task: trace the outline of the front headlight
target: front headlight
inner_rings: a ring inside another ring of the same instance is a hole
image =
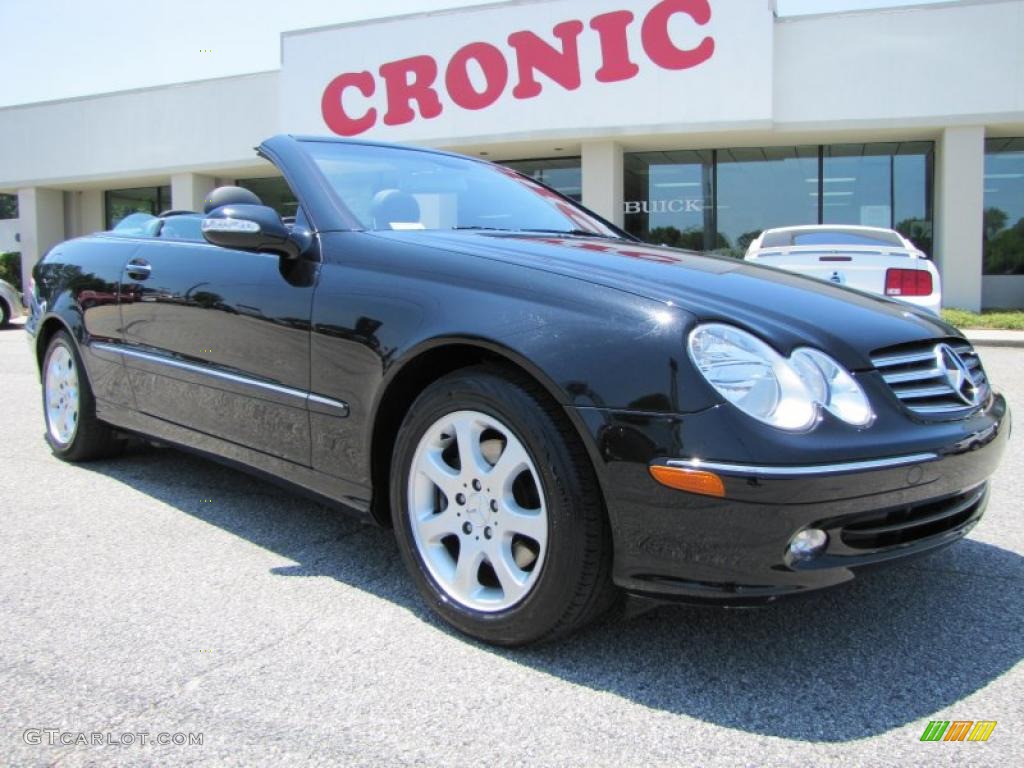
[[[817,421],[817,409],[810,391],[793,366],[772,348],[752,335],[735,327],[722,324],[708,324],[697,327],[689,336],[689,355],[705,378],[720,394],[747,414],[767,424],[790,431],[808,430]]]
[[[805,380],[815,380],[821,382],[820,388],[814,393],[818,403],[842,420],[852,425],[863,427],[873,422],[875,415],[862,389],[849,373],[835,361],[823,353],[813,349],[802,348],[795,351],[789,360],[803,373]]]
[[[828,410],[840,419],[856,426],[867,426],[875,417],[862,390],[845,369],[825,354],[812,349],[801,348],[788,360],[752,334],[729,325],[713,323],[699,326],[690,333],[688,344],[689,355],[706,380],[728,401],[749,415],[767,424],[788,431],[807,431],[819,421],[819,406]]]

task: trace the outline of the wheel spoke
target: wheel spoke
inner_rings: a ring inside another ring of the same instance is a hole
[[[463,540],[455,570],[453,584],[458,596],[463,599],[472,599],[481,586],[478,577],[479,568],[485,558],[484,552],[478,547],[465,540]]]
[[[517,440],[507,440],[503,452],[488,474],[488,478],[492,483],[491,488],[497,493],[510,493],[512,483],[521,472],[529,467],[529,458],[525,450]]]
[[[543,546],[547,539],[547,518],[543,506],[537,510],[530,510],[522,508],[512,499],[507,497],[501,505],[500,519],[502,528],[506,534],[518,534],[534,541]]]
[[[488,559],[494,571],[503,592],[505,601],[516,601],[525,593],[530,574],[520,569],[513,560],[511,549],[511,538],[503,541],[496,541]]]
[[[419,465],[418,469],[423,474],[449,497],[449,503],[453,503],[453,498],[458,482],[459,474],[453,469],[447,466],[442,459],[440,453],[432,451],[427,454]]]
[[[478,422],[469,415],[463,415],[454,422],[456,436],[461,468],[461,476],[466,477],[478,477],[484,474],[489,466],[483,457],[480,448],[480,438],[483,430]]]
[[[449,535],[457,534],[459,530],[459,522],[451,506],[446,511],[436,514],[432,514],[420,519],[418,523],[419,531],[425,541],[431,543],[439,541]]]

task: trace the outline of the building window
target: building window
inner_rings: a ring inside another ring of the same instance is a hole
[[[0,220],[15,219],[19,218],[18,207],[18,199],[17,195],[9,194],[0,194]]]
[[[582,180],[581,161],[580,157],[563,157],[500,162],[500,164],[520,172],[556,190],[561,194],[578,202],[582,201]]]
[[[931,142],[903,142],[835,145],[823,147],[822,223],[873,226],[895,229],[910,239],[924,252],[930,254],[932,250],[932,208],[933,146]]]
[[[275,209],[282,218],[295,217],[298,207],[298,200],[283,177],[268,177],[236,180],[236,185],[249,190],[256,194],[264,204]]]
[[[990,275],[1024,275],[1024,138],[987,139],[984,176],[984,198],[983,239],[984,273]]]
[[[926,253],[931,253],[933,152],[932,142],[749,148],[692,151],[628,153],[625,157],[625,229],[645,241],[742,257],[751,241],[766,228],[807,224],[858,224],[894,228],[910,238]]]
[[[818,169],[818,147],[812,146],[721,150],[717,152],[716,214],[718,234],[717,251],[739,258],[744,255],[748,246],[765,228],[818,223],[817,185]]]
[[[159,186],[112,190],[106,190],[105,195],[105,212],[106,228],[111,231],[122,219],[133,213],[145,213],[155,216],[171,207],[171,190],[169,186]]]
[[[718,245],[712,236],[715,231],[713,217],[713,153],[709,151],[669,151],[626,154],[624,159],[625,177],[624,183],[626,228],[633,234],[649,241],[686,249],[706,251],[714,250]]]

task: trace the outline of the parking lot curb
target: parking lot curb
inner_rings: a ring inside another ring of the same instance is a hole
[[[989,347],[1024,348],[1024,331],[971,330],[967,329],[962,332],[974,346]]]

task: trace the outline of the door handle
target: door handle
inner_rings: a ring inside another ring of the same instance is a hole
[[[126,271],[129,277],[138,280],[145,280],[151,275],[151,265],[147,262],[141,259],[132,259],[126,266]]]

